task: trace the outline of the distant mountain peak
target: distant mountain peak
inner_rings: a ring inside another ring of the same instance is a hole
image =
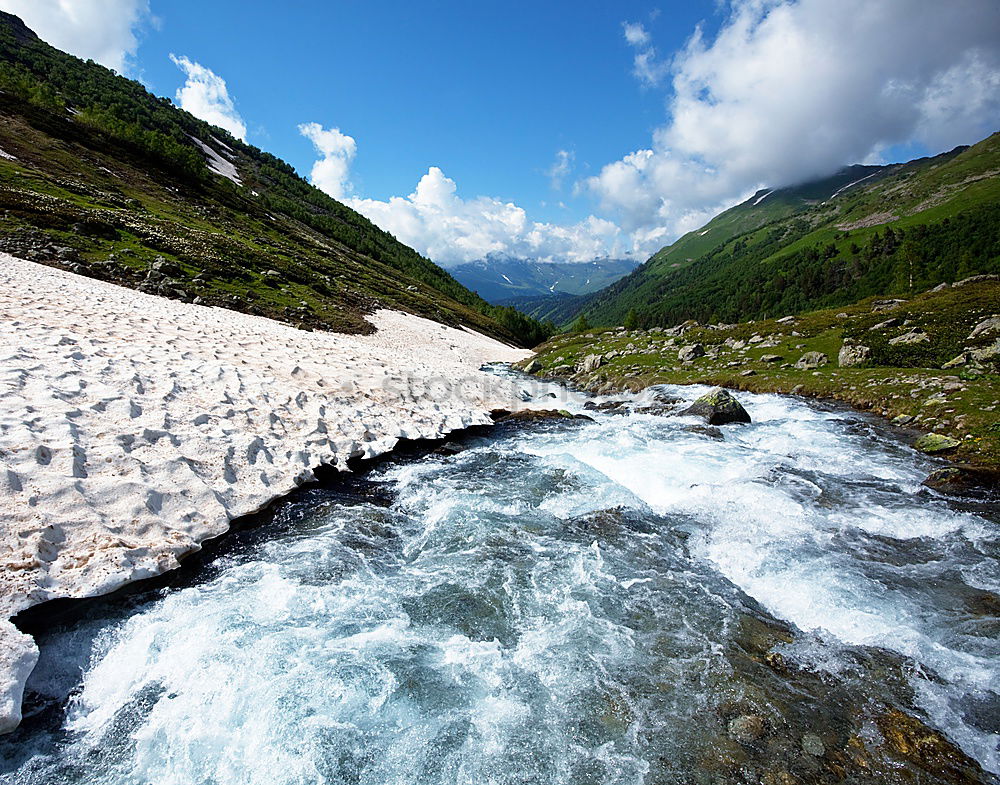
[[[578,295],[594,292],[614,282],[631,272],[640,263],[634,258],[600,258],[578,262],[560,261],[543,261],[536,258],[517,257],[505,252],[491,252],[484,258],[464,263],[450,270],[456,279],[488,301],[494,303],[508,300],[513,297],[539,297],[560,294]]]

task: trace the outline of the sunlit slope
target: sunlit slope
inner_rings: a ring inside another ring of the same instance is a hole
[[[627,278],[580,302],[577,309],[595,324],[621,324],[632,309],[644,325],[669,324],[688,318],[734,321],[793,313],[812,308],[852,302],[869,295],[917,292],[944,281],[1000,269],[998,202],[1000,195],[1000,138],[996,134],[975,145],[930,158],[884,167],[850,167],[833,178],[772,192],[763,191],[662,250]]]
[[[45,44],[13,15],[0,13],[0,238],[0,250],[160,294],[256,313],[311,327],[347,331],[371,330],[363,315],[379,307],[398,308],[453,324],[464,324],[508,340],[538,341],[537,326],[520,314],[492,307],[440,268],[351,209],[313,187],[283,161],[200,120],[100,65],[80,60]]]

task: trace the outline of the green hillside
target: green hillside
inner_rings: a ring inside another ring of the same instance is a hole
[[[886,174],[893,167],[865,166],[849,166],[831,177],[798,186],[776,189],[762,189],[744,202],[717,215],[704,226],[681,237],[652,256],[649,261],[650,271],[657,271],[661,274],[693,262],[720,244],[769,223],[786,217],[832,197],[837,192],[861,181],[865,181]]]
[[[354,332],[372,330],[362,315],[380,307],[397,308],[452,324],[464,324],[504,339],[530,346],[545,337],[543,327],[513,309],[492,306],[458,283],[452,276],[354,211],[311,186],[286,163],[173,106],[170,100],[152,95],[143,86],[90,61],[84,62],[46,45],[16,17],[0,12],[0,227],[0,250],[155,293],[283,319],[304,327]]]
[[[904,164],[881,167],[849,167],[832,178],[772,192],[765,191],[714,218],[706,226],[660,251],[631,275],[578,303],[578,308],[593,324],[622,325],[631,311],[637,323],[647,326],[666,325],[689,319],[729,322],[772,317],[850,303],[871,295],[911,294],[973,274],[1000,271],[1000,136],[994,135],[974,146]]]

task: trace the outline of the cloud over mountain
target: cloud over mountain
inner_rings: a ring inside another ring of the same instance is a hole
[[[993,0],[881,0],[735,0],[718,34],[710,39],[698,28],[673,62],[667,120],[653,135],[649,145],[604,166],[585,186],[636,241],[650,249],[681,232],[694,228],[710,215],[764,185],[790,184],[831,172],[844,164],[877,159],[893,145],[918,144],[935,151],[975,141],[1000,125],[1000,6]],[[625,26],[626,39],[639,53],[652,51],[652,37],[640,26]]]
[[[235,137],[245,141],[247,131],[245,123],[237,110],[228,90],[225,80],[209,69],[185,57],[177,57],[171,53],[170,58],[186,75],[185,84],[177,90],[176,99],[180,107],[203,120],[226,130]]]
[[[485,196],[465,200],[458,196],[456,183],[445,175],[440,168],[432,166],[417,184],[415,191],[406,197],[392,197],[387,201],[368,199],[349,199],[346,203],[407,244],[441,264],[450,265],[481,258],[492,252],[505,252],[511,255],[572,261],[583,261],[604,255],[609,248],[617,249],[620,243],[620,231],[614,223],[591,215],[576,224],[562,225],[530,221],[524,209],[513,203]]]
[[[349,180],[350,165],[356,153],[357,146],[354,138],[342,133],[339,128],[324,129],[319,123],[313,122],[299,125],[299,132],[311,141],[320,157],[314,164],[311,171],[311,182],[322,190],[337,199],[342,199],[353,190]]]
[[[85,59],[92,59],[121,73],[127,72],[130,58],[135,54],[138,44],[136,31],[150,16],[148,0],[1,0],[0,8],[18,16],[43,39],[55,46]]]

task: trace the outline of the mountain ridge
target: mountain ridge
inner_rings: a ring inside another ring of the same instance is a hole
[[[569,319],[583,313],[591,323],[606,325],[622,324],[631,311],[644,326],[666,325],[687,319],[737,321],[853,302],[869,295],[914,292],[970,274],[996,272],[1000,267],[1000,241],[996,231],[1000,194],[1000,135],[994,134],[974,145],[885,167],[846,167],[831,177],[773,191],[763,190],[657,252],[634,272],[600,292],[582,298]]]
[[[489,305],[446,272],[359,214],[310,185],[287,163],[174,106],[170,99],[152,95],[141,84],[57,50],[38,38],[15,15],[0,15],[0,150],[0,250],[156,293],[271,317],[309,328],[369,333],[365,315],[381,307],[403,310],[454,325],[462,324],[510,342],[532,345],[545,336],[544,328],[513,310]]]
[[[550,262],[498,253],[492,253],[483,258],[450,268],[451,274],[461,283],[491,303],[501,304],[512,298],[541,297],[557,294],[580,295],[598,291],[635,269],[641,263],[637,260],[622,258],[602,258],[578,262]]]

